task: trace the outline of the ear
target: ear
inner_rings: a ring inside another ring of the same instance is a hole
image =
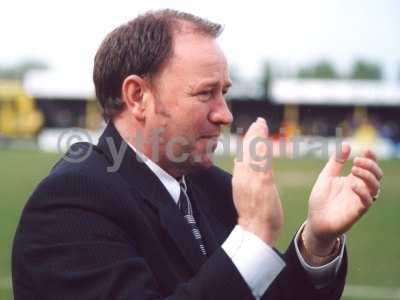
[[[126,105],[129,114],[131,114],[139,120],[143,120],[145,116],[145,110],[146,106],[144,94],[145,94],[147,88],[146,81],[139,76],[135,75],[128,75],[124,80],[122,86],[122,98]]]

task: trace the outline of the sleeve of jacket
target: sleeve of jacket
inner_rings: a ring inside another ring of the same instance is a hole
[[[276,299],[280,299],[284,300],[295,299],[324,300],[333,300],[340,299],[344,288],[347,269],[347,255],[345,250],[342,264],[334,281],[330,283],[327,287],[320,289],[316,289],[310,281],[303,267],[302,267],[295,250],[294,241],[293,239],[287,250],[283,255],[286,265],[286,266],[262,297],[263,300]]]
[[[178,285],[170,295],[162,295],[158,283],[145,259],[139,255],[135,242],[128,238],[118,225],[118,221],[111,219],[100,211],[95,204],[105,197],[112,201],[113,197],[118,197],[118,193],[109,189],[101,183],[95,183],[89,178],[70,178],[63,176],[53,176],[43,182],[33,194],[23,212],[14,241],[12,264],[14,295],[16,300],[35,299],[45,300],[82,299],[134,299],[138,300],[163,299],[177,300],[182,299],[253,299],[252,293],[225,252],[220,248],[206,261],[197,274],[188,281]]]

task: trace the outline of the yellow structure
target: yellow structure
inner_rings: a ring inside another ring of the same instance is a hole
[[[284,108],[284,117],[281,126],[283,128],[285,137],[290,139],[299,134],[300,134],[299,123],[299,109],[297,105],[285,105]]]
[[[86,103],[85,124],[87,129],[94,130],[99,130],[101,127],[103,119],[102,120],[101,110],[99,106],[99,104],[97,100],[91,98],[87,100],[86,99]]]
[[[34,100],[30,96],[26,94],[21,85],[20,82],[16,81],[0,80],[0,133],[8,137],[15,138],[30,138],[35,136],[43,124],[43,114],[36,108]]]

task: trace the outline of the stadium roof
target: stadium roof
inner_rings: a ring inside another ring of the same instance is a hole
[[[271,97],[274,103],[285,104],[298,104],[321,105],[349,105],[388,106],[400,106],[400,85],[393,84],[381,81],[363,80],[293,80],[285,79],[283,80],[275,80],[271,88]]]
[[[79,100],[84,99],[94,99],[94,86],[90,72],[79,73],[74,70],[69,70],[62,72],[47,71],[32,71],[27,74],[24,79],[24,88],[28,94],[35,98],[50,99],[69,99],[73,100],[75,99]]]
[[[362,81],[352,80],[316,80],[276,79],[271,82],[270,94],[273,102],[279,104],[322,105],[333,105],[344,106],[349,105],[386,106],[400,106],[400,85],[392,84],[387,82],[367,80]],[[87,99],[94,100],[94,87],[90,72],[78,73],[74,71],[64,71],[63,73],[51,71],[33,71],[28,73],[24,80],[24,88],[27,94],[35,98],[50,99]],[[258,100],[263,99],[263,91],[261,86],[256,80],[251,81],[243,81],[235,82],[228,96],[231,99],[251,99]]]

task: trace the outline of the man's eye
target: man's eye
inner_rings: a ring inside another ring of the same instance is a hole
[[[201,100],[206,100],[212,96],[212,91],[203,91],[198,93],[199,98],[203,99]]]

